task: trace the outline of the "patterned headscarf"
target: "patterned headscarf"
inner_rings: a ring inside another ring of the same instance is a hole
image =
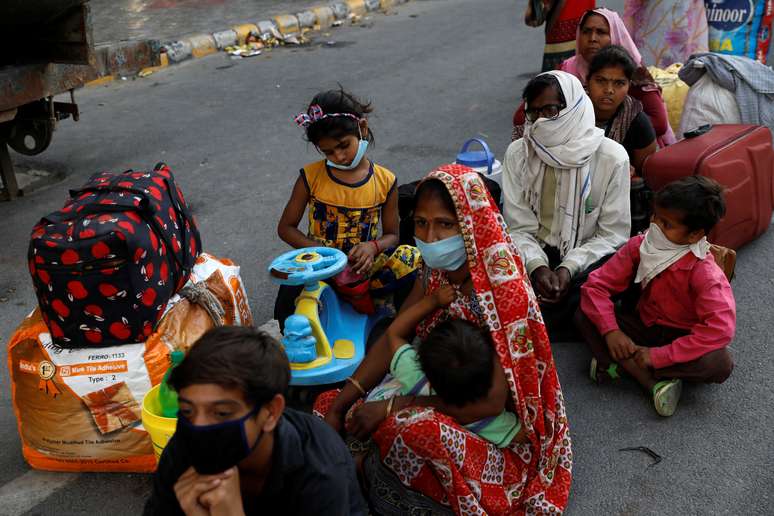
[[[451,194],[467,251],[469,268],[477,301],[482,313],[482,322],[490,334],[507,379],[518,417],[526,427],[531,445],[512,445],[521,460],[521,478],[527,481],[521,486],[519,499],[511,505],[519,511],[547,513],[554,509],[563,510],[567,502],[571,480],[572,452],[568,425],[561,388],[539,306],[519,254],[508,233],[505,222],[480,176],[470,168],[456,164],[441,166],[425,178],[440,180]],[[418,329],[421,338],[446,316],[440,309],[428,318]],[[442,271],[433,270],[429,278],[427,292],[432,292],[443,284]]]

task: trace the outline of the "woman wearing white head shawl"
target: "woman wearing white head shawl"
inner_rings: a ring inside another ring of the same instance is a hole
[[[579,301],[579,290],[588,273],[628,240],[631,226],[629,195],[629,162],[627,153],[621,145],[605,137],[603,131],[595,126],[594,109],[579,80],[571,74],[555,71],[539,75],[530,81],[524,91],[527,119],[524,136],[510,145],[505,155],[503,185],[505,216],[512,237],[521,254],[541,303],[543,315],[550,332],[555,336],[558,326],[572,327],[571,319]]]

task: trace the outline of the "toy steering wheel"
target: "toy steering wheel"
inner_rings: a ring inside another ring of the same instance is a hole
[[[300,285],[315,286],[317,282],[334,276],[346,268],[348,260],[347,255],[338,249],[325,247],[309,247],[294,250],[284,253],[271,262],[268,271],[274,283],[283,285],[296,286]]]

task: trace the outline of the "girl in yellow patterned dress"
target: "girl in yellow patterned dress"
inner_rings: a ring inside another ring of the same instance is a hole
[[[278,225],[278,236],[294,248],[317,246],[336,247],[349,256],[349,268],[331,283],[360,311],[373,312],[373,306],[367,291],[377,297],[384,297],[395,291],[396,301],[402,297],[398,291],[409,290],[420,262],[418,250],[409,246],[397,246],[399,239],[398,195],[395,175],[387,169],[373,162],[365,156],[369,144],[374,140],[366,118],[373,108],[343,90],[331,90],[316,95],[305,112],[294,119],[306,132],[306,137],[326,158],[303,167]],[[281,287],[275,306],[275,317],[281,324],[294,310],[294,301],[301,289],[295,287]],[[298,227],[306,210],[308,214],[308,231],[305,235]],[[362,288],[352,291],[353,284],[359,284]]]

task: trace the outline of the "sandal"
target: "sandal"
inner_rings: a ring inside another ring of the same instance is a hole
[[[601,383],[607,380],[616,380],[620,379],[620,375],[618,372],[618,364],[614,362],[611,362],[607,369],[603,370],[599,369],[598,360],[592,357],[589,370],[589,376],[591,380],[597,383]]]
[[[652,390],[654,407],[657,413],[665,418],[673,415],[677,407],[681,395],[682,387],[682,382],[679,378],[657,382],[654,386]]]

